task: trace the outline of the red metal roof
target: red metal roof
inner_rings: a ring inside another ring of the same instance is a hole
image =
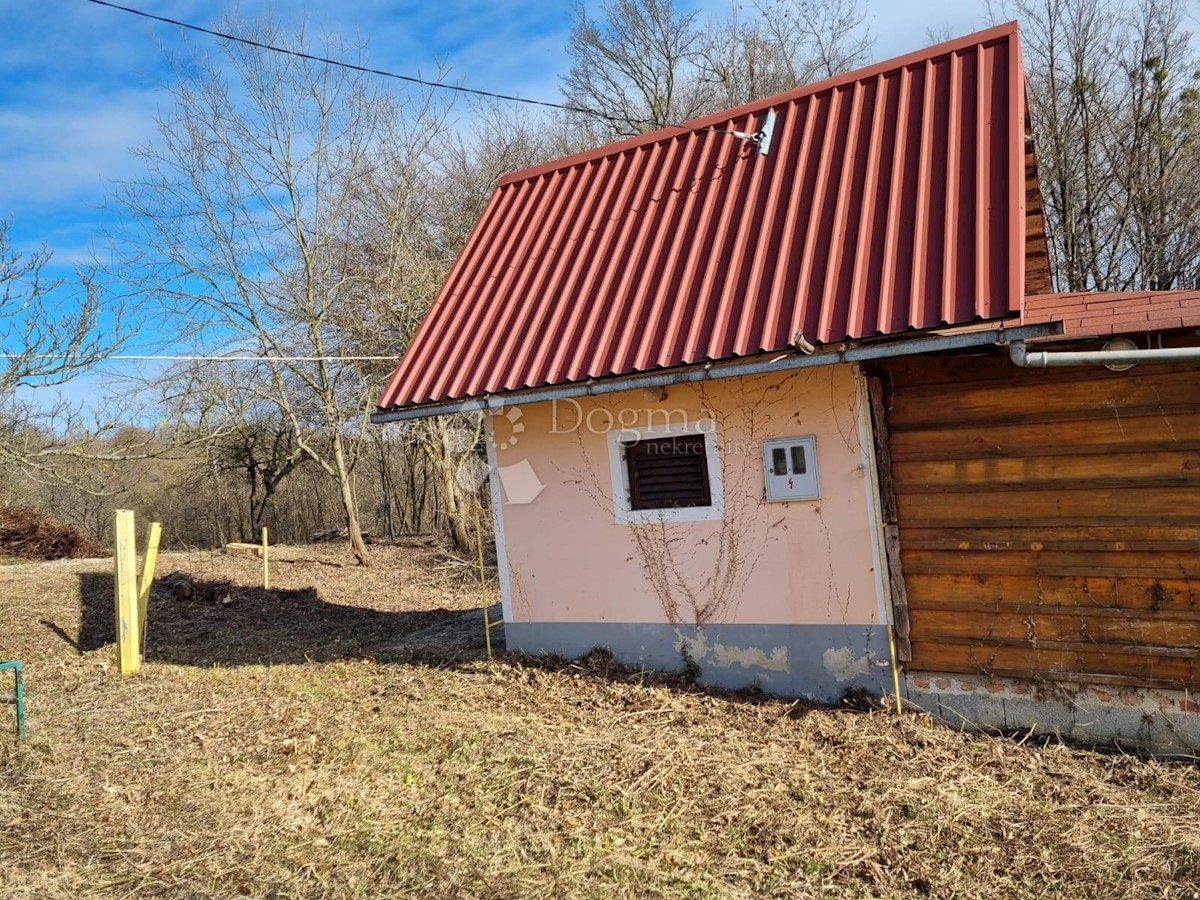
[[[665,129],[509,175],[501,181],[381,398],[381,408],[393,408],[756,354],[790,347],[797,333],[818,344],[1016,315],[1023,291],[1025,224],[1024,74],[1015,22],[694,121],[691,126],[755,132],[768,108],[778,113],[769,155],[756,155],[748,142],[711,131]]]
[[[1141,333],[1200,327],[1200,290],[1175,290],[1170,291],[1086,292],[1043,294],[1025,298],[1022,316],[1022,324],[1063,323],[1063,337],[1070,338]]]

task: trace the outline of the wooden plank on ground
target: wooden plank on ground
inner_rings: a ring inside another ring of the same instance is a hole
[[[262,552],[262,545],[242,542],[232,542],[224,545],[224,549],[226,553],[237,555],[250,555],[261,556]]]

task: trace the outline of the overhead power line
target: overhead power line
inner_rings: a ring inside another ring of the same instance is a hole
[[[700,127],[676,123],[668,123],[650,119],[625,119],[589,108],[534,99],[424,79],[308,53],[267,43],[171,18],[157,15],[105,0],[86,0],[91,3],[220,39],[242,44],[261,50],[283,54],[314,62],[401,81],[430,88],[572,112],[605,120],[611,123],[624,122],[661,128],[676,128],[696,132],[711,132],[758,142],[758,136],[714,127]]]

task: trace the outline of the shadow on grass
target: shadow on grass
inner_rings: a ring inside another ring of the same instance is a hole
[[[325,662],[386,654],[413,632],[452,620],[461,613],[443,609],[408,612],[390,612],[335,604],[322,600],[315,589],[267,590],[220,581],[190,580],[173,584],[169,579],[155,584],[148,611],[145,659],[196,666],[230,666],[270,663]],[[82,603],[79,637],[74,643],[59,627],[44,623],[83,653],[115,643],[114,580],[112,573],[81,573],[78,593]]]
[[[616,661],[609,649],[598,646],[582,656],[573,659],[552,655],[533,655],[523,652],[498,650],[493,661],[486,661],[481,652],[448,654],[418,648],[398,659],[380,658],[380,662],[398,662],[456,671],[475,676],[498,666],[520,671],[531,671],[587,680],[607,685],[624,685],[665,690],[673,694],[704,697],[739,706],[769,705],[780,709],[781,714],[797,720],[814,711],[838,711],[856,715],[880,709],[881,701],[862,692],[852,691],[836,703],[823,703],[819,701],[773,694],[756,687],[726,688],[695,681],[681,673],[627,665]]]
[[[440,609],[409,612],[389,612],[335,604],[322,600],[315,589],[269,591],[222,581],[189,580],[174,584],[168,579],[156,583],[148,612],[146,660],[204,667],[321,662],[372,657],[381,664],[406,664],[478,672],[484,657],[482,612]],[[627,666],[616,662],[609,651],[600,647],[577,659],[503,652],[503,628],[492,633],[498,648],[494,665],[581,677],[600,682],[664,688],[675,693],[703,695],[741,704],[778,703],[781,698],[757,689],[734,690],[700,684],[681,674]],[[88,572],[80,575],[81,625],[77,642],[53,623],[43,622],[82,653],[114,644],[114,580],[111,573]],[[790,702],[789,714],[796,718],[811,710],[830,707],[798,699]],[[848,711],[872,708],[877,701],[849,696],[840,706]],[[491,615],[500,615],[498,604]]]

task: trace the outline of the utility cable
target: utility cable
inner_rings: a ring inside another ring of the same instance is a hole
[[[361,65],[262,42],[137,9],[104,0],[86,0],[94,4],[220,39],[242,44],[261,50],[279,53],[326,65],[339,67],[367,74],[390,78],[417,85],[511,102],[521,103],[581,114],[605,120],[611,124],[626,123],[653,126],[657,128],[676,128],[701,133],[711,132],[755,141],[758,136],[714,127],[701,127],[675,123],[667,123],[651,119],[624,119],[590,108],[522,97],[425,79]]]

